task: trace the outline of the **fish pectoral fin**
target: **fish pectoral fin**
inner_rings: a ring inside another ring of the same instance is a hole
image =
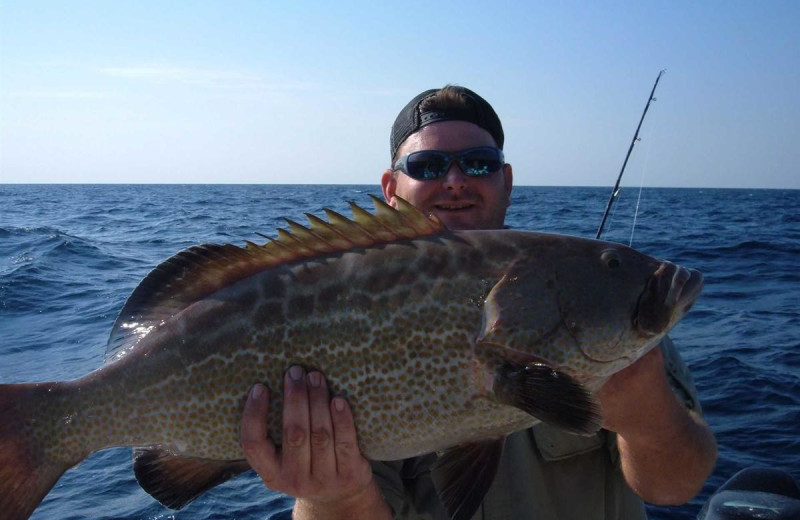
[[[520,409],[540,420],[571,433],[587,435],[596,433],[602,427],[602,414],[600,404],[590,391],[568,374],[561,372],[541,363],[533,363],[523,364],[508,360],[496,369],[493,389],[497,401]]]
[[[249,464],[243,460],[215,460],[178,456],[162,450],[134,448],[134,473],[141,487],[163,505],[173,509],[179,509],[210,489],[249,469]]]
[[[451,520],[469,520],[478,508],[493,481],[499,465],[505,438],[494,438],[488,440],[466,443],[445,451],[433,466],[431,474],[437,493]]]

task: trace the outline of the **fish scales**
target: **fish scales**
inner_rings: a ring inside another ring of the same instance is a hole
[[[289,365],[298,364],[323,370],[333,391],[346,394],[352,403],[364,455],[377,459],[401,458],[431,451],[428,439],[443,438],[436,450],[453,444],[447,433],[454,421],[468,420],[480,411],[475,430],[491,427],[489,412],[522,416],[531,424],[533,419],[511,407],[486,405],[476,410],[470,406],[486,389],[472,388],[471,348],[479,332],[482,311],[478,304],[502,273],[502,264],[481,253],[482,261],[460,259],[472,245],[462,241],[441,239],[411,241],[366,251],[351,252],[321,261],[316,259],[258,274],[196,303],[136,346],[144,359],[125,358],[105,369],[101,381],[97,373],[75,383],[105,385],[108,380],[127,390],[115,400],[105,391],[103,402],[77,403],[70,409],[50,414],[74,418],[62,431],[63,441],[78,453],[90,446],[107,446],[107,439],[124,438],[128,445],[164,445],[164,439],[181,439],[180,445],[165,446],[177,452],[212,459],[241,459],[238,430],[243,398],[254,381],[266,382],[272,390],[270,432],[277,443],[281,441],[282,376]],[[267,310],[276,318],[270,327],[259,319]],[[453,403],[453,396],[463,394],[463,409]],[[441,410],[436,404],[448,401],[450,410]],[[266,290],[277,291],[277,299]],[[82,394],[92,394],[90,386]]]
[[[0,461],[22,461],[35,471],[37,463],[53,466],[54,478],[93,451],[119,445],[142,447],[172,456],[234,462],[243,458],[238,429],[247,392],[256,381],[270,387],[269,434],[280,445],[284,371],[294,364],[323,372],[333,393],[345,395],[352,406],[361,452],[373,460],[394,460],[506,435],[544,420],[574,431],[591,431],[601,424],[589,391],[651,349],[693,304],[703,283],[700,274],[649,257],[624,246],[572,237],[509,230],[448,232],[406,205],[399,212],[379,205],[376,218],[357,212],[355,223],[329,212],[334,225],[311,219],[313,229],[302,232],[295,223],[273,243],[241,249],[224,246],[175,257],[158,268],[131,297],[129,323],[119,320],[114,330],[130,329],[122,344],[107,366],[73,382],[0,386],[0,411],[8,420],[0,429]],[[388,222],[411,226],[394,237]],[[262,249],[278,251],[259,265]],[[0,505],[10,501],[0,486]],[[353,237],[359,227],[368,233]]]

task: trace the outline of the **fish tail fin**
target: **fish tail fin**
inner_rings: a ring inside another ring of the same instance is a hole
[[[51,460],[47,453],[51,451],[38,440],[44,437],[41,431],[46,425],[37,420],[36,414],[47,397],[48,389],[54,388],[57,384],[44,383],[40,384],[0,384],[0,517],[4,520],[20,520],[27,519],[64,472],[70,467],[78,463],[80,459],[73,461]]]

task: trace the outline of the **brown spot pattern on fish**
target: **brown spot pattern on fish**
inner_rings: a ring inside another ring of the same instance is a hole
[[[243,458],[237,434],[244,400],[254,382],[270,386],[269,435],[280,445],[283,375],[293,363],[324,372],[332,392],[346,395],[352,406],[362,452],[371,459],[392,460],[449,448],[464,442],[498,438],[535,423],[538,409],[554,424],[585,432],[600,427],[595,404],[578,382],[595,386],[645,353],[681,316],[699,294],[700,278],[685,270],[669,284],[666,277],[678,269],[621,246],[577,238],[507,230],[450,233],[402,201],[400,212],[378,203],[375,217],[356,209],[352,221],[328,210],[329,223],[310,216],[308,229],[294,222],[265,246],[197,246],[160,265],[133,294],[114,327],[109,347],[111,363],[75,382],[0,386],[0,460],[25,459],[29,472],[17,475],[25,489],[24,498],[13,502],[12,519],[26,517],[61,473],[93,451],[120,444],[159,449],[147,459],[164,467],[141,468],[142,479],[169,471],[171,455],[205,459],[210,479],[236,474],[223,463]],[[599,258],[612,248],[622,267],[611,270]],[[196,495],[177,493],[164,499],[179,506]],[[193,494],[216,482],[192,482]],[[6,507],[8,491],[0,485],[0,505]],[[186,472],[192,466],[179,459],[173,465]],[[24,405],[3,405],[24,394]],[[647,327],[644,333],[634,322],[634,316]],[[647,307],[637,305],[644,290]],[[650,284],[655,272],[667,274]]]

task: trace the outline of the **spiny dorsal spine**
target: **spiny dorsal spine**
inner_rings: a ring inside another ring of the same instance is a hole
[[[398,208],[393,208],[376,197],[371,196],[375,207],[375,214],[368,212],[354,203],[349,203],[354,217],[349,219],[330,209],[324,209],[329,221],[325,222],[317,217],[306,213],[310,227],[304,226],[290,219],[286,219],[289,229],[278,229],[278,236],[251,253],[258,255],[260,251],[275,255],[279,263],[293,260],[279,251],[288,249],[294,253],[296,259],[322,254],[348,250],[357,247],[363,247],[405,239],[432,235],[445,229],[441,222],[426,216],[403,199],[397,198]]]

